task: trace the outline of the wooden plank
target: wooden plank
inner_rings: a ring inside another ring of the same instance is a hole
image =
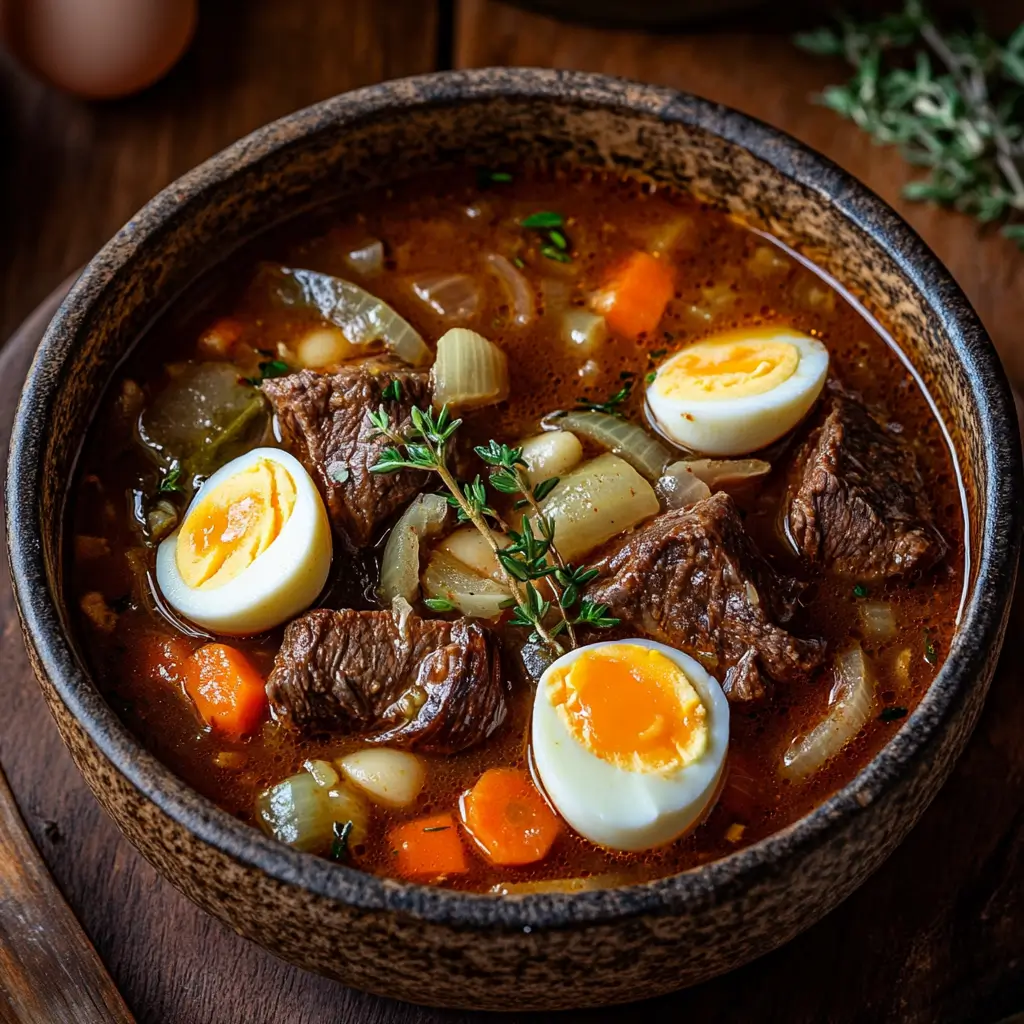
[[[781,128],[830,157],[894,205],[934,249],[964,289],[991,334],[1018,388],[1024,386],[1024,344],[1019,341],[1024,315],[1024,263],[1015,244],[990,232],[984,237],[970,218],[901,199],[901,188],[914,175],[895,150],[874,146],[863,133],[831,112],[808,101],[825,84],[843,81],[850,72],[843,64],[805,56],[792,45],[788,34],[774,34],[764,28],[764,15],[757,31],[706,31],[683,35],[661,35],[608,30],[566,24],[490,0],[462,0],[458,10],[455,61],[460,68],[502,64],[552,67],[608,73],[686,90],[744,111]],[[1020,14],[1020,6],[988,3],[992,13],[1015,24],[1011,6]],[[825,14],[815,14],[809,24],[816,24]]]
[[[94,106],[45,90],[0,56],[0,316],[5,335],[71,270],[81,265],[142,203],[167,182],[252,128],[310,102],[377,80],[431,70],[435,49],[436,4],[419,0],[323,2],[319,0],[228,0],[201,6],[201,26],[191,52],[167,80],[137,98]],[[352,1020],[416,1020],[410,1008],[365,996],[288,966],[230,932],[185,899],[125,842],[93,799],[65,751],[27,664],[3,559],[0,577],[0,756],[27,827],[53,875],[140,1024],[323,1024]],[[43,313],[0,352],[0,474],[5,464],[10,421],[27,365],[48,315]],[[0,1021],[12,1019],[0,995]],[[59,1017],[38,1015],[32,1021],[48,1024]]]

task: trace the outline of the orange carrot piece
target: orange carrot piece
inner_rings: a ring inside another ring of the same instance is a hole
[[[604,316],[610,330],[633,341],[643,334],[651,334],[657,327],[674,292],[674,276],[671,267],[664,261],[642,251],[633,253],[618,267],[599,296],[595,306]]]
[[[185,689],[194,702],[201,716],[211,727],[232,739],[238,739],[256,729],[262,718],[267,701],[264,679],[242,652],[225,644],[211,643],[197,649],[188,660],[185,671]]]
[[[422,879],[435,879],[443,875],[466,873],[468,869],[466,854],[453,816],[449,813],[442,813],[416,820],[397,827],[389,833],[391,848],[394,852],[396,873],[404,877]]]
[[[560,832],[559,821],[525,772],[514,768],[493,768],[485,772],[462,800],[463,821],[468,832],[493,863],[509,866],[531,864],[544,858]]]
[[[131,677],[152,682],[161,680],[172,685],[179,685],[183,683],[187,664],[192,651],[190,644],[180,637],[154,633],[146,633],[139,637],[127,654],[127,667]]]

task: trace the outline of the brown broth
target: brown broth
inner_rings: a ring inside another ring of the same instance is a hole
[[[132,665],[140,634],[176,632],[164,617],[139,605],[137,580],[125,555],[134,549],[152,564],[152,550],[143,547],[131,514],[130,491],[154,489],[158,473],[134,441],[117,399],[123,379],[137,381],[151,399],[166,380],[162,365],[196,356],[199,334],[219,317],[231,315],[244,326],[243,346],[271,350],[311,324],[308,319],[263,308],[245,290],[261,257],[349,277],[342,254],[368,236],[384,240],[389,255],[385,272],[366,284],[433,341],[448,327],[412,293],[408,280],[419,273],[448,269],[477,275],[487,283],[487,307],[473,324],[509,353],[512,398],[498,407],[465,417],[473,443],[528,437],[547,413],[585,398],[601,401],[620,387],[623,374],[634,374],[639,384],[624,410],[642,422],[643,378],[666,352],[733,325],[788,324],[824,340],[832,356],[832,373],[900,427],[916,455],[951,554],[922,580],[872,588],[870,597],[892,602],[900,625],[894,639],[875,643],[862,637],[854,588],[798,562],[780,534],[777,510],[785,487],[785,449],[768,481],[740,496],[748,527],[762,550],[778,567],[812,584],[792,631],[827,638],[831,653],[860,641],[875,665],[882,702],[913,709],[936,673],[953,634],[963,580],[963,524],[958,480],[944,435],[916,381],[884,339],[820,277],[735,221],[682,195],[635,180],[559,171],[550,175],[517,175],[513,183],[480,190],[469,173],[417,180],[306,219],[261,240],[179,300],[141,341],[113,387],[85,445],[73,508],[73,537],[103,538],[107,548],[79,540],[70,557],[73,598],[98,591],[119,614],[114,632],[102,633],[81,615],[78,629],[97,680],[117,711],[153,753],[196,789],[244,821],[253,822],[258,791],[299,769],[306,758],[333,758],[366,745],[354,738],[303,742],[269,721],[259,734],[238,743],[228,743],[205,727],[181,689],[156,675],[146,678]],[[844,782],[882,746],[901,723],[873,720],[840,757],[802,786],[783,782],[776,771],[787,744],[822,716],[834,676],[828,665],[807,686],[779,686],[770,705],[753,711],[733,706],[729,775],[719,802],[701,827],[667,847],[641,854],[619,854],[596,847],[566,830],[543,862],[525,869],[497,868],[473,853],[471,873],[447,879],[443,884],[482,891],[504,882],[610,875],[621,881],[661,877],[712,860],[775,831],[810,810]],[[544,312],[529,330],[511,326],[500,288],[480,270],[485,252],[522,259],[526,276],[542,295],[558,292],[580,307],[613,264],[675,223],[681,227],[672,255],[679,286],[656,336],[635,343],[612,339],[592,366],[559,338],[557,318]],[[369,871],[390,874],[389,827],[432,811],[456,809],[459,795],[489,766],[528,764],[527,739],[533,690],[513,653],[522,633],[505,629],[506,658],[514,693],[511,714],[499,733],[481,747],[450,757],[426,756],[428,782],[415,807],[403,812],[377,812],[367,843],[353,851],[355,863]],[[517,225],[525,214],[550,209],[562,212],[575,250],[572,264],[557,264],[538,254],[539,236]],[[268,673],[281,637],[280,630],[238,643]],[[225,751],[240,754],[243,764],[225,768],[216,762]],[[901,651],[911,652],[905,679],[894,669]]]

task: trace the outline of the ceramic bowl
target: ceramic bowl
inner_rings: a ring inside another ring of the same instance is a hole
[[[138,213],[90,263],[50,325],[28,377],[15,424],[7,489],[9,556],[30,656],[60,732],[97,797],[132,842],[184,893],[236,930],[289,961],[376,993],[443,1006],[526,1010],[614,1003],[693,984],[763,954],[816,921],[858,886],[904,837],[946,778],[977,719],[999,652],[1015,576],[1021,522],[1019,444],[1013,403],[995,351],[959,288],[922,242],[886,205],[839,169],[780,132],[718,105],[677,92],[594,75],[521,69],[445,73],[388,83],[342,95],[260,129],[172,184]],[[235,819],[195,793],[146,751],[101,698],[79,651],[66,611],[62,512],[81,440],[117,365],[147,325],[183,288],[253,234],[317,203],[434,167],[457,164],[506,165],[538,158],[633,171],[692,190],[810,257],[891,329],[938,403],[959,460],[968,499],[970,568],[960,627],[928,695],[884,748],[850,783],[803,819],[769,838],[701,868],[650,883],[601,891],[507,897],[469,894],[387,880],[290,850]]]

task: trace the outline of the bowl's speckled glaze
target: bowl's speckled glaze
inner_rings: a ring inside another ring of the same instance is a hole
[[[1012,400],[995,352],[960,290],[926,247],[887,206],[834,166],[783,134],[728,109],[671,91],[598,76],[522,69],[495,69],[401,80],[343,95],[261,129],[168,187],[127,224],[90,264],[52,322],[29,375],[15,424],[7,489],[9,554],[29,652],[60,731],[98,798],[135,845],[186,894],[240,932],[295,963],[378,993],[438,1005],[518,1010],[593,1005],[655,995],[724,972],[790,939],[850,894],[904,837],[944,781],[977,719],[998,655],[1015,576],[1021,522],[1019,444]],[[496,898],[389,881],[292,851],[239,822],[190,790],[142,748],[101,698],[80,656],[63,605],[62,511],[79,444],[115,367],[151,320],[185,285],[259,230],[323,200],[434,167],[460,163],[503,164],[556,159],[634,171],[693,190],[805,254],[841,282],[893,331],[944,413],[968,493],[971,570],[960,630],[928,695],[887,746],[852,782],[807,817],[772,837],[701,869],[647,884],[603,891]]]

